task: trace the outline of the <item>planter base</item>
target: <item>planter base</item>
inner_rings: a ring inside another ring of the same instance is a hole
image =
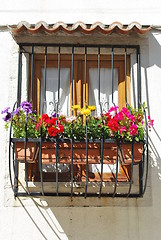
[[[120,147],[119,152],[120,159],[123,165],[127,165],[132,164],[132,143],[122,143]],[[133,163],[136,164],[140,162],[141,162],[143,153],[143,143],[134,143],[133,146]]]
[[[27,142],[26,145],[26,161],[30,162],[32,162],[30,163],[35,162],[36,158],[37,160],[39,150],[37,144],[38,143],[32,142]],[[24,142],[15,142],[15,147],[16,159],[19,161],[25,161],[25,149]]]
[[[115,142],[103,142],[103,181],[108,182],[115,181],[115,170],[117,155],[117,146]],[[73,142],[73,176],[75,181],[83,181],[86,177],[86,142]],[[101,144],[97,142],[88,143],[88,171],[89,181],[100,181],[101,171]],[[129,181],[131,172],[132,154],[132,143],[123,143],[119,145],[119,153],[118,158],[119,160],[118,181],[122,182]],[[39,154],[40,140],[36,141],[28,141],[26,144],[26,160],[28,164],[28,179],[31,180],[40,179],[38,162],[39,160]],[[63,164],[67,164],[69,167],[69,172],[58,171],[58,177],[60,182],[66,179],[66,181],[71,181],[71,142],[60,142],[57,150],[58,158],[58,165],[60,165],[60,169],[63,169]],[[54,164],[56,169],[56,142],[42,142],[42,164],[49,165]],[[143,143],[133,143],[133,163],[135,164],[139,163],[142,159],[143,149]],[[24,155],[25,155],[24,141],[14,141],[14,145],[16,154],[16,159],[19,161],[25,161]],[[51,172],[43,172],[43,175],[46,182],[49,178],[49,181],[56,181],[55,174],[54,170]],[[91,170],[95,163],[98,171]],[[106,172],[106,168],[111,169]]]
[[[56,143],[47,142],[42,144],[42,163],[45,164],[51,164],[56,163]],[[85,164],[86,162],[86,143],[84,142],[82,143],[74,143],[73,146],[73,164]],[[104,148],[103,155],[103,160],[104,164],[112,164],[116,163],[116,148],[117,148],[115,143],[104,143],[103,148]],[[101,148],[100,143],[88,143],[88,163],[91,164],[95,164],[100,163],[101,157],[100,159]],[[59,143],[58,157],[59,155],[58,162],[61,163],[71,163],[71,143]]]

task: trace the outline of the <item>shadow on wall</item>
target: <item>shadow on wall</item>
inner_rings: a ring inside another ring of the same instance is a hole
[[[26,199],[20,198],[22,197],[17,197],[17,200],[24,209],[25,213],[29,218],[28,227],[28,231],[38,231],[38,238],[41,239],[81,239],[96,239],[107,240],[107,233],[109,237],[108,239],[116,239],[115,236],[117,228],[114,227],[124,223],[123,231],[127,235],[130,227],[136,232],[138,231],[137,220],[138,222],[138,211],[144,211],[145,207],[151,206],[151,199],[147,198],[133,199],[122,198],[120,199],[108,198],[100,199],[100,205],[102,201],[107,201],[107,206],[96,207],[94,206],[86,207],[92,203],[96,202],[99,199],[95,198],[90,198],[84,199],[81,197],[71,199],[70,197],[47,197],[35,198],[30,196],[28,198],[32,206],[31,209],[26,203]],[[34,208],[34,212],[30,210]],[[129,224],[128,219],[131,219]],[[114,228],[112,232],[111,227]],[[82,235],[82,229],[83,231],[83,238]],[[79,205],[82,201],[82,205]],[[117,234],[119,237],[119,231]],[[75,205],[78,207],[73,207]]]
[[[160,97],[155,96],[161,87],[160,85],[156,88],[156,92],[152,92],[152,84],[161,84],[158,75],[156,75],[157,79],[157,83],[153,78],[153,73],[157,74],[161,72],[161,46],[158,40],[160,38],[161,43],[161,31],[155,30],[153,28],[153,32],[149,32],[147,37],[138,39],[138,43],[141,47],[141,71],[142,77],[141,75],[142,85],[142,94],[144,91],[144,98],[142,101],[146,102],[147,108],[147,115],[150,115],[153,120],[154,118],[154,125],[151,130],[153,137],[149,137],[149,162],[152,167],[156,167],[156,169],[159,180],[161,180],[161,162],[160,164],[161,156],[161,150],[157,147],[161,145],[160,126],[161,125],[155,124],[155,119],[158,120],[154,110],[154,105],[156,109],[160,109],[161,103]],[[132,67],[131,71],[132,95],[134,107],[137,107],[137,82],[135,64],[136,66],[136,58],[132,57],[131,62]],[[157,73],[155,73],[155,69],[159,69]],[[161,113],[161,109],[159,112]]]
[[[154,66],[157,66],[160,70],[161,71],[161,46],[159,42],[157,41],[157,37],[161,36],[161,31],[157,30],[154,30],[153,33],[149,33],[149,56],[146,56],[147,58],[142,66],[144,68],[145,86],[145,92],[146,102],[148,109],[148,115],[152,116],[153,119],[154,117],[154,126],[152,127],[153,135],[153,139],[149,137],[149,147],[154,158],[151,158],[151,167],[156,167],[157,169],[159,180],[161,180],[161,167],[160,160],[161,158],[160,153],[155,145],[159,146],[161,143],[161,137],[159,133],[160,125],[158,130],[158,126],[155,126],[155,120],[158,116],[157,115],[153,116],[154,112],[151,115],[151,106],[153,105],[158,106],[158,110],[160,108],[161,104],[159,100],[161,98],[154,97],[150,100],[150,94],[149,81],[153,81],[154,85],[155,83],[154,79],[150,79],[148,75],[148,68],[150,68]],[[153,140],[155,136],[155,141],[153,141]],[[160,85],[159,88],[156,92],[160,89]],[[152,105],[151,101],[153,101]]]
[[[34,211],[32,211],[31,213],[30,208],[27,207],[26,202],[22,199],[18,197],[19,198],[17,198],[20,204],[23,208],[27,216],[29,217],[30,221],[29,225],[32,225],[32,229],[28,228],[28,231],[33,231],[34,228],[36,233],[36,229],[39,232],[38,239],[44,239],[46,240],[51,239],[60,240],[62,239],[67,240],[68,238],[58,221],[49,207],[44,200],[40,199],[38,203],[38,200],[35,198],[30,198],[30,199],[32,202],[32,206],[35,206]],[[33,239],[32,236],[31,239]]]

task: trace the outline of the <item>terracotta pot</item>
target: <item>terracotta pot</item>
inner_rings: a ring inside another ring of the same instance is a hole
[[[56,143],[50,142],[42,142],[42,160],[43,164],[52,164],[56,162]],[[103,143],[103,164],[115,164],[117,156],[117,148],[116,143]],[[73,164],[86,164],[86,142],[73,143]],[[88,160],[89,164],[95,164],[100,163],[101,156],[101,150],[100,143],[88,143]],[[59,157],[59,163],[71,163],[71,143],[63,142],[59,142],[59,147],[58,151]],[[132,143],[123,143],[120,145],[119,156],[123,164],[132,164]],[[39,148],[36,147],[37,143],[35,142],[27,142],[26,153],[26,161],[34,161],[38,156]],[[134,143],[133,148],[133,155],[134,163],[140,162],[142,158],[143,148],[143,143]],[[16,159],[21,161],[25,161],[25,153],[24,142],[15,142]]]
[[[36,142],[27,142],[26,149],[26,160],[28,161],[32,161],[32,162],[36,160],[38,153],[38,148],[36,146]],[[25,159],[25,151],[24,142],[15,142],[15,147],[16,159],[20,161],[24,161]]]
[[[120,146],[119,155],[122,162],[122,164],[131,164],[132,162],[132,143],[122,143]],[[143,148],[143,143],[134,143],[133,146],[133,161],[134,163],[138,163],[142,160]]]
[[[43,164],[51,163],[55,163],[56,161],[56,143],[48,142],[44,142],[42,145],[42,160]],[[74,143],[73,146],[73,163],[76,164],[86,164],[86,143],[84,142],[80,142],[78,143]],[[88,161],[91,165],[93,163],[95,164],[100,163],[100,155],[101,151],[100,147],[100,143],[88,143]],[[113,143],[104,143],[103,159],[104,163],[108,164],[109,163],[115,163],[116,159],[116,145]],[[61,142],[59,144],[59,163],[71,163],[71,143],[67,143]]]
[[[82,182],[86,175],[86,142],[73,143],[73,162],[74,166],[73,167],[75,176],[79,177]],[[120,145],[121,150],[119,150],[119,159],[122,163],[120,164],[118,177],[119,181],[127,181],[129,178],[131,166],[132,158],[132,143],[126,143]],[[56,143],[50,142],[42,142],[42,164],[56,164]],[[115,142],[108,142],[103,144],[103,163],[108,165],[115,164],[117,156],[117,146]],[[59,142],[58,155],[58,163],[63,164],[63,163],[71,165],[71,143],[65,142]],[[92,165],[93,164],[99,165],[101,158],[101,143],[88,143],[88,163]],[[26,159],[28,163],[35,163],[39,156],[39,148],[40,142],[36,142],[32,141],[33,142],[27,142],[26,155]],[[24,161],[25,150],[24,147],[24,142],[17,142],[14,139],[15,151],[17,160]],[[143,148],[143,143],[134,143],[134,163],[140,162],[142,158]],[[103,175],[103,181],[111,181],[115,180],[114,173],[108,173],[104,172]],[[90,181],[95,181],[100,180],[100,173],[93,172],[89,173]],[[37,165],[32,164],[28,167],[35,166]],[[32,175],[28,177],[32,178]],[[53,179],[53,172],[52,177]]]

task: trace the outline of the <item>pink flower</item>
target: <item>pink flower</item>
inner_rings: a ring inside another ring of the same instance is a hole
[[[135,116],[133,115],[131,115],[130,118],[131,121],[134,122],[135,122]]]
[[[70,116],[72,117],[67,117],[66,120],[66,122],[70,123],[71,122],[77,119],[76,118],[75,116]]]
[[[116,106],[115,107],[111,107],[108,112],[111,116],[115,116],[116,112],[117,114],[117,109],[120,107]]]
[[[124,108],[123,106],[122,111],[128,119],[129,118],[130,118],[131,115],[129,111],[125,106]]]
[[[148,126],[150,130],[151,128],[154,124],[154,120],[151,119],[149,115],[148,118]]]
[[[124,117],[122,112],[120,112],[114,116],[114,118],[116,121],[120,121],[123,120],[123,116]]]
[[[126,126],[124,126],[120,127],[119,131],[120,129],[120,134],[122,134],[122,132],[126,132],[127,130]]]
[[[132,136],[136,136],[137,134],[137,130],[138,128],[136,124],[132,124],[130,127],[130,135]]]
[[[58,133],[63,133],[64,131],[64,126],[59,123],[58,122],[57,130],[58,128]]]
[[[116,106],[113,106],[115,107],[111,107],[108,112],[111,113],[114,113],[112,112],[117,113],[117,109],[120,107]],[[114,114],[112,114],[112,115],[113,115]]]

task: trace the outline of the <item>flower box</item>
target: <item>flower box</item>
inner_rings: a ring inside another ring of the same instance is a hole
[[[56,162],[56,143],[50,142],[43,142],[42,145],[42,160],[43,164],[52,164]],[[86,164],[86,143],[84,142],[74,142],[73,145],[73,164]],[[100,163],[101,159],[101,147],[100,143],[94,142],[90,143],[88,143],[88,163],[91,164],[95,164]],[[116,161],[116,144],[114,143],[104,143],[103,148],[103,163],[109,164],[112,163],[114,164]],[[61,163],[71,163],[71,143],[69,142],[59,142],[58,156],[59,156],[58,162]]]
[[[56,164],[56,142],[44,141],[46,142],[42,142],[42,164]],[[117,147],[116,142],[103,142],[103,164],[115,164],[117,156]],[[71,143],[68,141],[59,141],[58,146],[58,162],[62,164],[71,164]],[[86,142],[73,142],[73,164],[86,164]],[[100,142],[88,142],[88,164],[99,164],[101,161],[101,146]],[[130,164],[132,163],[132,143],[120,143],[119,148],[119,158],[123,165]],[[30,161],[35,161],[38,157],[40,143],[36,141],[36,142],[32,141],[26,143],[26,160],[32,162]],[[143,148],[143,142],[136,143],[136,141],[133,145],[133,162],[138,163],[142,160]],[[20,161],[25,161],[25,148],[24,141],[15,141],[15,146],[16,159]]]
[[[56,142],[52,142],[46,141],[42,143],[42,163],[45,164],[52,164],[56,163]],[[76,164],[86,164],[86,143],[84,142],[74,142],[73,145],[73,163]],[[64,163],[71,163],[71,143],[67,141],[60,141],[58,147],[58,162],[63,164]],[[91,142],[89,143],[88,144],[88,160],[89,164],[95,163],[94,164],[100,163],[101,159],[101,147],[100,142]],[[113,165],[116,161],[116,144],[115,142],[113,142],[108,143],[104,143],[103,146],[103,163],[108,164],[113,163]],[[37,140],[36,142],[32,141],[33,142],[27,142],[26,145],[26,160],[29,161],[34,161],[38,156],[40,144]],[[19,141],[21,140],[13,139],[16,156],[16,159],[20,161],[24,161],[25,159],[25,145],[23,140]]]
[[[37,144],[37,142],[27,142],[26,145],[26,161],[31,162],[35,162],[35,160],[36,160],[38,156],[38,152],[39,150]],[[14,146],[15,150],[16,158],[18,161],[25,161],[25,148],[24,141],[14,141]]]
[[[132,163],[132,143],[122,143],[120,146],[119,154],[120,158],[121,161],[123,165],[127,165],[128,163],[128,165]],[[142,159],[143,151],[143,142],[134,142],[133,145],[133,163],[135,164],[139,163]]]

